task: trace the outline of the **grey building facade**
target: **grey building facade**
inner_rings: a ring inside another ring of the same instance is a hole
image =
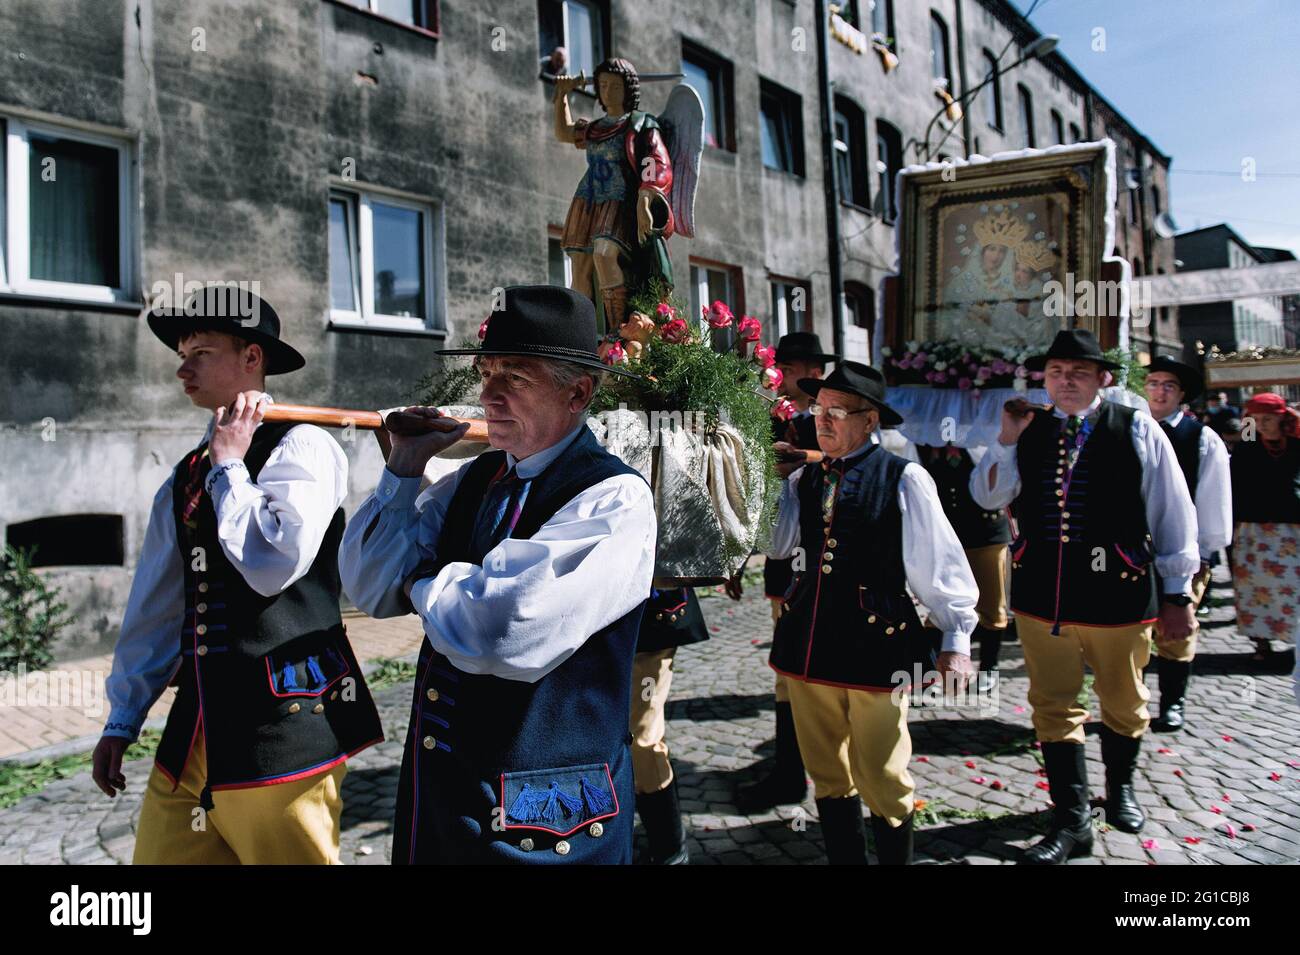
[[[802,327],[833,338],[814,6],[811,0],[634,4],[631,0],[276,0],[12,0],[0,7],[0,124],[3,128],[3,254],[0,258],[0,319],[4,324],[0,413],[0,524],[10,541],[39,541],[77,621],[56,652],[68,658],[105,649],[115,639],[153,494],[178,458],[199,440],[208,416],[188,404],[175,380],[176,359],[149,332],[139,314],[156,296],[215,280],[255,283],[280,314],[286,337],[307,356],[307,369],[267,385],[279,400],[373,409],[407,403],[419,379],[440,366],[433,350],[474,335],[500,285],[565,279],[558,237],[585,158],[552,134],[552,52],[563,46],[571,73],[617,54],[646,72],[682,70],[707,103],[707,137],[696,209],[698,236],[669,242],[679,294],[693,306],[719,298],[763,321],[765,341]],[[839,172],[845,354],[866,360],[880,282],[896,268],[892,176],[928,153],[957,156],[1101,137],[1095,90],[1058,54],[1029,60],[967,104],[961,121],[936,121],[927,150],[925,129],[948,95],[960,96],[984,79],[989,62],[1011,63],[1038,34],[1009,4],[995,0],[858,0],[844,4],[828,46]],[[352,465],[349,510],[372,488],[382,463],[370,436],[339,433]],[[1152,268],[1166,260],[1144,232],[1123,248]],[[660,110],[672,84],[644,83],[642,109]],[[595,97],[577,94],[574,115],[598,116]],[[1158,168],[1169,161],[1142,139]]]

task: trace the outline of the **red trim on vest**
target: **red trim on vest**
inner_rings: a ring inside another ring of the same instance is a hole
[[[210,785],[212,791],[222,791],[255,788],[270,785],[285,783],[323,773],[327,771],[368,747],[384,740],[382,736],[365,743],[350,752],[340,755],[329,761],[320,765],[281,776],[247,782]]]

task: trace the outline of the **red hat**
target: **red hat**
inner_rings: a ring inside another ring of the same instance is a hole
[[[1284,414],[1289,410],[1284,398],[1280,395],[1270,392],[1259,392],[1250,398],[1246,404],[1245,411],[1247,415],[1266,414]]]

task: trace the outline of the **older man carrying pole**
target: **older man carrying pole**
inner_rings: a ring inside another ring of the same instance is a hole
[[[435,409],[407,409],[431,419],[428,435],[395,435],[380,485],[350,522],[339,553],[344,591],[372,617],[418,613],[427,638],[420,654],[397,803],[393,856],[395,863],[627,863],[631,857],[634,802],[628,739],[630,680],[640,621],[652,580],[657,528],[650,489],[641,475],[599,446],[586,424],[586,410],[605,367],[596,356],[597,325],[591,300],[568,289],[536,286],[506,288],[504,309],[490,315],[481,348],[440,353],[476,355],[491,450],[420,492],[420,480],[429,457],[460,439],[466,426],[443,422]]]

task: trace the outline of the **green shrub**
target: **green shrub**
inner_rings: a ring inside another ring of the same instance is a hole
[[[54,660],[49,647],[59,632],[72,621],[66,614],[67,605],[59,600],[58,587],[52,587],[31,568],[31,560],[35,550],[17,549],[5,545],[0,565],[0,671],[13,671],[21,664],[31,669],[45,668]]]

